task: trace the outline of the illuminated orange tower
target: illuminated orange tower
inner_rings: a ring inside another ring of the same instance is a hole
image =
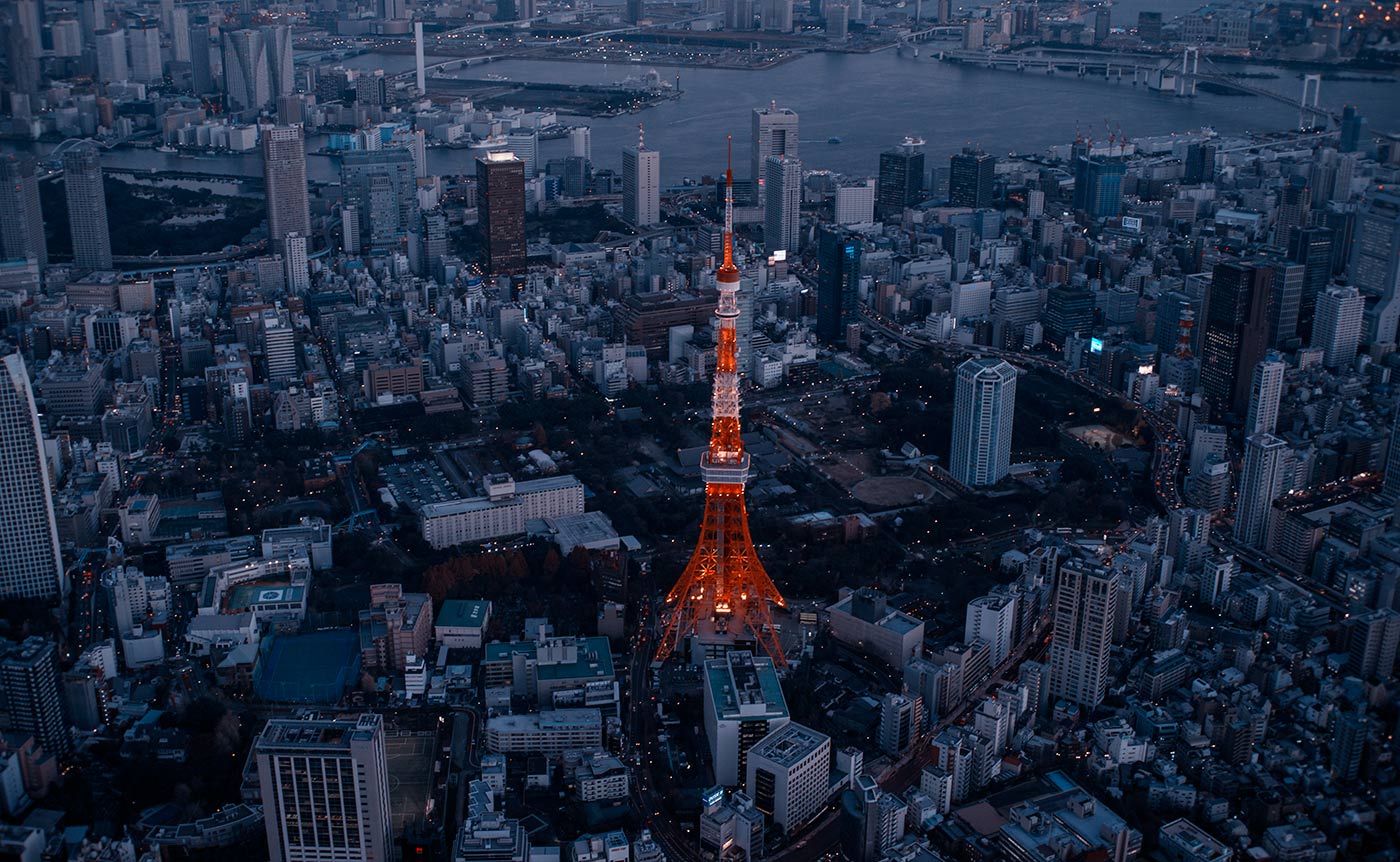
[[[728,638],[750,637],[780,666],[786,662],[772,622],[771,606],[784,607],[784,600],[763,568],[750,536],[745,503],[745,491],[751,457],[745,452],[740,430],[740,401],[736,328],[740,275],[733,261],[732,138],[730,164],[727,170],[722,263],[717,272],[719,334],[712,394],[712,437],[707,451],[702,455],[701,470],[706,486],[706,501],[699,539],[690,562],[666,598],[668,613],[665,632],[658,645],[657,660],[664,660],[689,636]]]

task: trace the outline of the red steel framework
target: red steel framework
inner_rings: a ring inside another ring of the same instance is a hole
[[[686,638],[695,634],[739,637],[747,633],[779,667],[786,661],[772,622],[772,606],[785,607],[785,602],[760,562],[750,535],[745,504],[745,488],[751,462],[741,439],[739,382],[736,328],[740,275],[733,261],[732,142],[729,166],[726,171],[726,192],[722,263],[717,272],[719,333],[712,396],[712,437],[707,451],[701,458],[701,471],[706,484],[706,500],[700,536],[692,558],[666,599],[669,610],[664,634],[659,643],[656,660],[664,661]]]

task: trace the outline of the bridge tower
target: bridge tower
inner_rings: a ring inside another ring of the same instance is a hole
[[[1180,97],[1195,97],[1197,93],[1197,77],[1199,70],[1199,48],[1195,46],[1185,46],[1181,61],[1181,73],[1177,81],[1176,95]]]
[[[1300,110],[1299,121],[1299,128],[1306,128],[1313,124],[1322,114],[1319,109],[1320,89],[1322,79],[1320,74],[1306,74],[1303,81],[1303,87],[1299,105]]]

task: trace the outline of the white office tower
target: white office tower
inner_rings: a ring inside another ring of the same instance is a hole
[[[765,737],[748,752],[746,790],[756,807],[771,817],[772,824],[789,833],[802,826],[823,809],[829,795],[832,760],[831,741],[827,735],[796,723],[790,723]]]
[[[367,712],[354,719],[317,720],[271,719],[254,745],[270,858],[276,862],[392,862],[395,856],[391,835],[389,788],[382,717]]]
[[[636,228],[648,227],[660,223],[660,152],[646,148],[640,123],[638,129],[638,140],[635,146],[623,148],[623,219]]]
[[[48,462],[44,455],[43,439],[30,383],[22,357],[15,353],[0,357],[0,498],[5,502],[0,508],[0,598],[53,598],[67,592],[52,500]]]
[[[417,92],[421,95],[426,93],[426,81],[424,47],[423,25],[421,20],[416,20],[414,24],[415,54],[415,80]]]
[[[570,155],[591,160],[591,129],[587,126],[576,126],[569,129],[568,137],[570,148]]]
[[[753,181],[757,184],[765,182],[765,163],[770,156],[784,156],[799,157],[798,114],[790,109],[777,107],[774,101],[766,108],[754,110],[752,116],[751,160]],[[760,194],[757,199],[761,206],[764,197]]]
[[[765,656],[757,657],[746,651],[737,650],[726,653],[722,658],[706,660],[703,669],[704,723],[717,785],[736,786],[747,774],[747,755],[750,749],[771,732],[789,724],[790,716],[772,660]]]
[[[1377,187],[1368,192],[1358,214],[1348,273],[1351,285],[1365,295],[1379,297],[1378,302],[1365,312],[1366,342],[1378,344],[1392,344],[1396,342],[1397,328],[1400,324],[1400,194]]]
[[[538,133],[535,129],[521,128],[509,132],[507,136],[509,151],[515,154],[524,164],[524,174],[527,180],[537,175],[539,162],[538,149]]]
[[[834,211],[836,223],[843,225],[864,224],[874,222],[875,182],[872,178],[860,182],[840,185],[836,188]]]
[[[126,31],[129,62],[129,73],[132,80],[148,84],[159,83],[163,78],[163,66],[161,56],[161,33],[157,26],[134,27]]]
[[[1198,593],[1200,600],[1209,606],[1218,609],[1223,607],[1234,577],[1239,569],[1239,564],[1232,555],[1211,555],[1203,564],[1198,584]]]
[[[310,275],[307,248],[307,237],[294,232],[287,235],[284,242],[283,259],[286,275],[286,282],[288,293],[297,296],[305,295],[310,290]]]
[[[881,750],[888,754],[896,756],[902,755],[915,743],[922,724],[922,703],[919,697],[892,693],[886,693],[881,700],[878,739]]]
[[[1246,437],[1253,434],[1271,434],[1275,431],[1283,388],[1286,364],[1282,361],[1271,357],[1256,364],[1252,374],[1251,391],[1246,424],[1244,433]]]
[[[361,234],[359,209],[355,206],[347,205],[342,207],[341,215],[342,219],[342,241],[343,249],[347,254],[356,255],[360,253],[362,238]]]
[[[268,380],[275,385],[282,384],[296,377],[298,368],[296,351],[295,332],[291,325],[275,310],[269,309],[264,312],[262,322],[263,348]]]
[[[1014,595],[992,593],[973,600],[967,604],[964,641],[969,644],[979,639],[988,643],[990,664],[996,668],[1009,657],[1014,640],[1017,605]]]
[[[1324,365],[1330,368],[1337,368],[1349,365],[1356,357],[1361,338],[1365,306],[1365,301],[1355,287],[1345,287],[1333,286],[1317,297],[1311,346],[1324,349]]]
[[[954,422],[950,466],[953,477],[968,487],[996,485],[1009,471],[1017,373],[1015,368],[1005,361],[991,358],[973,358],[958,366],[955,388]]]
[[[1287,444],[1282,440],[1270,434],[1256,434],[1246,438],[1245,449],[1234,523],[1234,538],[1246,547],[1263,548],[1268,541],[1273,504],[1285,491],[1285,479],[1291,452]]]
[[[172,60],[176,62],[191,62],[190,24],[191,10],[189,6],[177,6],[172,11],[172,21],[170,25],[170,32]],[[162,26],[166,27],[166,22],[162,20]]]
[[[1091,709],[1101,703],[1106,692],[1120,574],[1115,570],[1091,568],[1085,563],[1070,561],[1059,572],[1053,607],[1053,630],[1050,648],[1050,677],[1049,694],[1052,699],[1063,699]]]
[[[253,29],[224,30],[222,38],[223,81],[229,109],[235,111],[255,111],[271,103],[273,99],[271,77],[265,43],[260,32]]]
[[[98,80],[103,84],[128,80],[129,75],[128,70],[125,30],[120,29],[98,31],[95,38]]]
[[[784,250],[789,258],[796,257],[799,239],[802,186],[802,162],[798,158],[790,156],[770,156],[765,163],[764,185],[765,247],[770,257]]]
[[[270,243],[271,251],[286,255],[286,238],[295,233],[303,239],[303,247],[311,233],[306,165],[306,157],[303,128],[299,125],[270,127],[262,132],[262,149]]]

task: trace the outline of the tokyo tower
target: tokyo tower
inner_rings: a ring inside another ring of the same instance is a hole
[[[745,503],[745,488],[751,463],[740,436],[740,402],[736,328],[740,275],[733,261],[732,138],[730,164],[727,172],[722,264],[717,272],[719,332],[712,395],[712,436],[700,466],[706,486],[705,508],[699,539],[691,560],[666,599],[668,608],[665,632],[658,645],[656,660],[663,661],[689,636],[737,639],[748,635],[780,666],[786,662],[772,622],[771,606],[785,607],[784,600],[763,568],[750,536]]]

